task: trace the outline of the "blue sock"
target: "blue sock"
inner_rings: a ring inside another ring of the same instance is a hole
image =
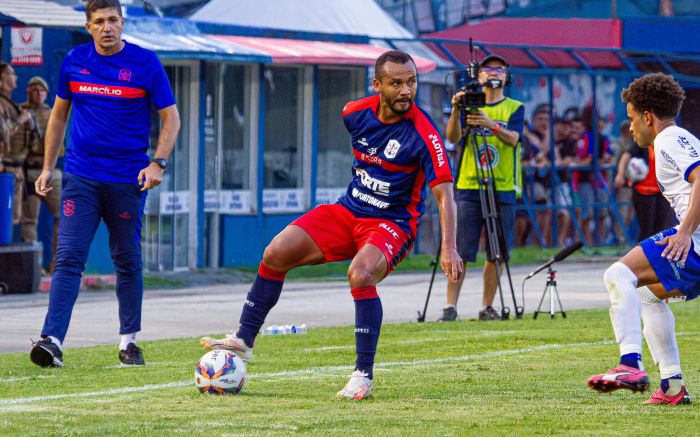
[[[670,380],[681,380],[683,379],[682,374],[678,374],[668,378],[661,379],[660,387],[664,393],[668,393],[670,386]]]
[[[355,369],[363,372],[367,374],[369,379],[373,379],[373,365],[382,322],[383,312],[381,301],[376,292],[376,287],[371,286],[367,287],[355,288],[351,290],[355,305],[355,327],[356,349],[356,365]]]
[[[240,325],[236,336],[244,341],[248,347],[253,347],[255,339],[263,324],[267,315],[277,302],[281,293],[283,285],[285,273],[275,271],[266,267],[262,262],[257,276],[250,290],[247,295],[240,319]]]
[[[642,359],[641,354],[637,353],[631,353],[620,356],[620,364],[624,365],[638,369],[643,369],[642,363]]]

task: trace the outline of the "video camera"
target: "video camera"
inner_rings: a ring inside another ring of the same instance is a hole
[[[477,110],[477,109],[486,105],[486,96],[478,79],[480,64],[475,58],[475,51],[479,49],[475,48],[470,37],[469,43],[470,59],[466,69],[466,78],[464,86],[460,90],[464,92],[459,103],[460,107],[468,112]]]

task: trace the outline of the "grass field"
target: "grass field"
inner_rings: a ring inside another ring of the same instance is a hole
[[[616,363],[617,345],[613,343],[609,319],[605,310],[569,311],[566,318],[532,320],[529,313],[524,320],[384,325],[375,370],[375,397],[361,402],[335,400],[334,393],[346,383],[354,358],[354,334],[350,327],[311,329],[307,335],[259,337],[249,369],[250,381],[241,396],[199,395],[192,382],[194,365],[203,352],[193,338],[141,343],[148,365],[138,368],[119,366],[114,346],[66,350],[64,369],[41,369],[31,364],[26,353],[0,355],[0,435],[137,435],[208,434],[258,435],[262,434],[367,435],[692,435],[700,432],[699,404],[675,407],[639,405],[650,395],[619,391],[605,396],[587,389],[585,381],[590,374],[605,371]],[[700,321],[697,303],[673,304],[685,377],[691,394],[700,392]],[[654,388],[660,379],[645,349],[645,359]]]

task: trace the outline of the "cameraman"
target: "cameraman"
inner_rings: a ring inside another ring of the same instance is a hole
[[[519,145],[524,122],[524,107],[521,102],[504,96],[504,87],[509,81],[509,64],[501,56],[489,55],[480,63],[477,80],[485,95],[485,106],[477,108],[464,107],[465,90],[458,91],[451,100],[452,108],[446,131],[447,140],[454,143],[463,143],[455,192],[458,219],[457,240],[457,249],[464,262],[465,273],[457,282],[448,281],[447,292],[447,305],[443,310],[443,316],[439,321],[452,321],[457,319],[456,306],[460,290],[466,271],[467,262],[475,262],[482,228],[484,228],[474,154],[471,144],[465,143],[469,129],[478,129],[483,132],[490,149],[488,155],[493,169],[500,222],[503,226],[506,246],[505,259],[509,258],[508,251],[513,246],[514,232],[514,207],[516,203],[516,187],[520,185],[520,157]],[[482,308],[479,312],[479,320],[491,320],[500,319],[500,314],[492,306],[498,283],[495,260],[491,259],[485,262],[483,270],[483,287]],[[482,163],[485,155],[481,143],[481,138],[477,135]],[[467,126],[463,126],[461,118],[465,110]]]

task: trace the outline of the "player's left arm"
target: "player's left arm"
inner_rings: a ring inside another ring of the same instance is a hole
[[[662,252],[661,256],[673,261],[685,263],[687,258],[692,241],[692,236],[700,224],[700,164],[692,169],[686,180],[692,185],[688,208],[682,222],[681,222],[676,233],[656,243],[660,245],[667,244],[666,248]]]
[[[178,110],[175,104],[166,107],[157,111],[162,123],[162,127],[158,138],[156,150],[153,157],[167,159],[173,150],[180,127],[180,119]],[[148,166],[140,171],[138,177],[138,183],[142,186],[141,190],[144,191],[156,187],[162,182],[164,171],[157,163],[151,162]]]
[[[447,277],[454,282],[460,279],[463,272],[463,262],[456,249],[456,205],[454,199],[453,186],[452,182],[443,182],[432,187],[432,191],[436,199],[439,210],[441,228],[442,232],[441,239],[441,266]]]

